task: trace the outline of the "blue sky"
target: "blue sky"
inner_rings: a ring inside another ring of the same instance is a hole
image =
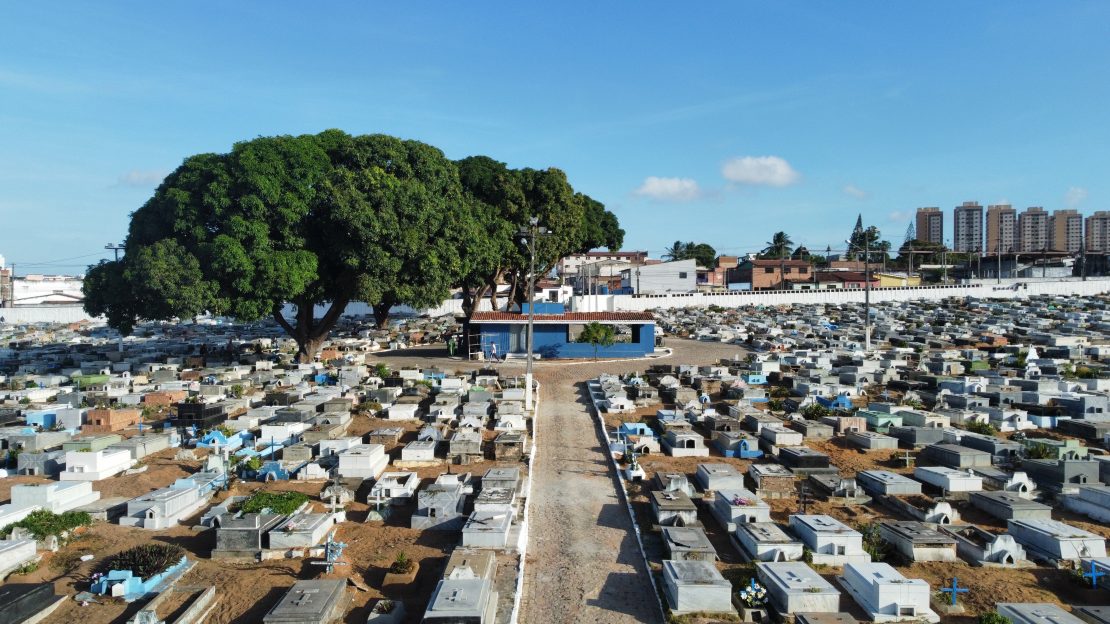
[[[675,239],[706,242],[729,254],[756,250],[780,228],[812,249],[843,244],[859,212],[898,246],[916,206],[941,205],[950,221],[952,208],[963,200],[1091,211],[1110,208],[1110,2],[904,2],[527,3],[11,2],[0,7],[0,253],[25,272],[79,272],[125,234],[129,214],[148,197],[160,178],[192,153],[227,150],[233,142],[261,135],[316,132],[333,126],[354,133],[382,132],[433,143],[454,158],[484,153],[517,166],[563,167],[575,187],[607,204],[627,229],[626,247],[660,252]]]

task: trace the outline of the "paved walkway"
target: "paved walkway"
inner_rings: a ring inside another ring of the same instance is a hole
[[[533,484],[530,504],[531,524],[520,622],[576,623],[581,622],[614,623],[659,622],[661,618],[647,571],[639,552],[630,520],[595,425],[583,383],[601,373],[642,370],[652,363],[709,364],[744,351],[733,345],[668,340],[675,354],[666,360],[613,362],[589,362],[578,364],[536,363],[536,378],[542,385],[537,454],[532,463]],[[383,356],[397,365],[439,366],[451,369],[471,368],[474,364],[423,356],[417,349],[395,358]],[[524,363],[512,360],[498,367],[510,373]]]

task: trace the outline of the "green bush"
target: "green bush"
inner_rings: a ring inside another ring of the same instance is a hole
[[[1025,456],[1030,459],[1050,459],[1054,458],[1055,454],[1054,450],[1050,445],[1042,443],[1033,443],[1025,447]]]
[[[982,422],[970,422],[964,424],[964,429],[970,432],[985,435],[995,435],[999,432],[995,427],[988,423]]]
[[[180,561],[185,554],[184,548],[176,545],[161,543],[153,543],[135,547],[106,558],[98,568],[99,573],[106,574],[112,570],[130,570],[140,578],[147,579],[164,571]]]
[[[801,409],[801,415],[808,420],[819,420],[824,417],[831,415],[831,411],[829,409],[818,403],[812,403]]]
[[[992,612],[983,613],[978,618],[978,624],[1014,624],[1010,618],[1003,616],[997,612],[992,611]]]
[[[265,509],[270,509],[272,513],[283,514],[288,514],[292,513],[309,499],[307,495],[297,492],[266,492],[260,491],[253,494],[239,506],[242,513],[260,513]]]
[[[30,531],[36,540],[42,540],[51,535],[59,537],[64,533],[71,531],[79,527],[91,525],[92,521],[91,516],[85,512],[68,511],[62,514],[56,514],[47,510],[37,510],[30,514],[24,519],[0,529],[0,535],[9,535],[13,528],[20,527]]]
[[[890,552],[890,544],[881,535],[880,528],[878,523],[873,522],[859,526],[859,530],[863,537],[863,548],[871,557],[873,562],[883,562]]]

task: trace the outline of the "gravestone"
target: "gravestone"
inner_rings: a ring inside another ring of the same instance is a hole
[[[346,604],[345,580],[302,580],[295,583],[263,619],[264,624],[324,624],[334,621],[345,611]]]
[[[3,621],[16,623],[28,621],[54,606],[58,601],[58,597],[55,593],[53,583],[27,584],[7,583],[0,586],[0,611]]]

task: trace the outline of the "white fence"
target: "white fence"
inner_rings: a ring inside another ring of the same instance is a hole
[[[23,306],[7,308],[0,308],[0,324],[7,323],[17,324],[24,323],[70,323],[93,319],[78,305],[49,305],[47,306]]]

